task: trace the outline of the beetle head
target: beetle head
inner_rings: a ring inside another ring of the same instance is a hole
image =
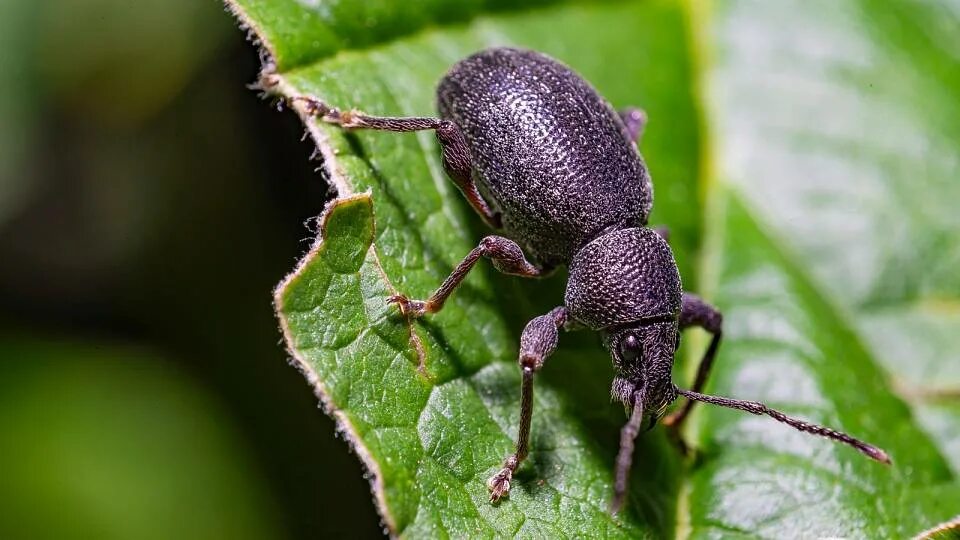
[[[614,397],[629,406],[641,397],[646,415],[655,420],[660,412],[676,397],[671,380],[671,372],[678,341],[677,319],[681,306],[682,289],[676,263],[667,242],[650,228],[626,228],[612,231],[591,241],[578,252],[570,263],[565,303],[572,318],[601,333],[606,346],[610,351],[617,374],[614,380],[612,392]]]
[[[688,399],[769,416],[802,431],[829,438],[851,446],[875,460],[890,464],[890,458],[883,450],[841,432],[794,418],[759,403],[703,394],[696,391],[679,389],[672,383],[671,376],[675,352],[679,345],[678,318],[683,300],[679,274],[669,246],[655,231],[645,228],[616,229],[593,240],[577,252],[570,264],[565,304],[571,318],[601,333],[605,345],[610,351],[617,374],[613,382],[612,394],[630,410],[628,423],[622,428],[611,509],[614,513],[621,508],[625,498],[635,438],[643,426],[652,427],[669,404],[680,394]],[[711,347],[715,347],[720,334],[715,334]]]
[[[603,342],[610,352],[617,373],[613,381],[611,392],[613,398],[624,403],[628,407],[632,407],[637,399],[641,399],[645,415],[650,421],[648,426],[652,427],[677,395],[672,380],[672,369],[679,336],[676,320],[656,320],[643,321],[636,324],[602,332]]]

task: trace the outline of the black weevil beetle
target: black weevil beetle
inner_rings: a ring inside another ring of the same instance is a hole
[[[696,400],[772,417],[797,429],[848,444],[873,459],[890,464],[886,452],[841,432],[795,419],[760,403],[701,394],[722,335],[720,312],[694,294],[683,292],[677,267],[664,232],[646,227],[653,200],[651,178],[635,143],[646,121],[643,112],[632,108],[618,114],[587,82],[566,66],[538,52],[495,47],[475,54],[455,64],[439,83],[437,96],[440,118],[420,117],[402,118],[374,117],[355,111],[340,111],[312,98],[296,97],[311,115],[343,127],[405,132],[434,129],[441,147],[443,166],[449,176],[488,225],[508,235],[484,237],[427,300],[412,300],[400,295],[390,298],[407,317],[435,313],[481,257],[487,257],[500,272],[527,277],[541,277],[560,264],[570,271],[563,305],[528,322],[521,335],[519,361],[522,372],[520,425],[515,450],[488,483],[492,502],[509,493],[513,473],[527,455],[532,412],[534,376],[557,346],[558,330],[584,326],[599,332],[616,368],[611,395],[633,411],[621,432],[611,511],[616,512],[624,503],[635,438],[646,420],[651,428],[679,394],[688,400],[663,421],[676,433]],[[696,325],[713,334],[690,391],[676,387],[671,376],[680,331]]]

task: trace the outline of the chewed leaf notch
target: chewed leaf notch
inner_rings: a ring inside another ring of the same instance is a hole
[[[569,397],[549,388],[537,395],[537,455],[531,469],[522,469],[519,484],[510,500],[496,507],[489,505],[485,481],[511,446],[516,423],[516,390],[520,382],[515,366],[501,362],[458,374],[438,384],[436,376],[424,377],[416,362],[417,352],[410,342],[410,331],[425,332],[434,367],[445,363],[441,345],[430,338],[432,331],[416,330],[386,301],[392,290],[372,248],[375,235],[372,199],[367,193],[333,201],[322,218],[321,238],[299,266],[276,290],[276,307],[291,354],[315,388],[325,406],[368,469],[383,518],[391,532],[415,535],[440,527],[452,534],[479,531],[502,535],[513,534],[518,526],[528,533],[558,535],[575,527],[583,536],[599,530],[614,536],[629,536],[642,531],[632,516],[616,520],[607,513],[605,504],[612,480],[602,463],[611,449],[595,451],[584,426],[564,418],[569,412]],[[576,508],[576,520],[563,525],[529,518],[551,514],[560,516],[563,508]],[[611,436],[616,430],[616,407],[609,407],[613,421],[605,428]],[[602,389],[595,391],[601,406],[606,397]]]

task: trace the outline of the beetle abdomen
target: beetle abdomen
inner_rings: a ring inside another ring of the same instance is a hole
[[[649,174],[634,144],[625,138],[623,124],[611,107],[586,81],[564,65],[540,53],[504,48],[484,50],[456,64],[438,85],[438,103],[441,116],[458,124],[467,139],[481,192],[501,211],[505,231],[521,242],[541,261],[554,264],[568,262],[575,250],[607,228],[645,225],[653,201]]]

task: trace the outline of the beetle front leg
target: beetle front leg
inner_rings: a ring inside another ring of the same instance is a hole
[[[509,239],[499,236],[492,235],[484,238],[458,265],[435,292],[426,300],[411,300],[402,295],[392,296],[388,301],[398,304],[402,313],[410,317],[419,317],[428,313],[434,313],[440,310],[449,296],[463,280],[481,257],[489,258],[497,270],[506,274],[527,277],[537,277],[543,274],[544,270],[527,261],[519,245]]]
[[[700,327],[713,335],[709,345],[700,362],[692,390],[698,393],[702,391],[710,372],[722,335],[722,314],[715,308],[694,294],[684,292],[682,296],[682,305],[679,320],[679,329],[683,330],[693,326]],[[689,414],[695,402],[688,399],[680,409],[669,415],[663,420],[663,424],[670,427],[677,434],[682,424]]]
[[[541,369],[546,360],[554,351],[557,345],[559,329],[564,325],[568,318],[568,313],[565,307],[557,307],[547,314],[534,318],[526,325],[521,336],[519,362],[522,373],[520,423],[514,452],[505,459],[502,468],[488,480],[488,487],[491,493],[491,502],[495,502],[508,493],[513,474],[529,453],[529,436],[532,418],[533,400],[533,381],[535,373]]]
[[[409,132],[427,130],[434,130],[441,148],[443,166],[448,176],[460,190],[471,205],[490,227],[497,229],[501,227],[500,214],[494,211],[481,196],[473,180],[471,159],[466,140],[458,126],[447,120],[431,117],[381,117],[371,116],[355,110],[343,111],[327,105],[321,101],[307,97],[294,97],[291,101],[304,103],[306,112],[324,122],[336,124],[348,129],[369,129],[396,132]]]

